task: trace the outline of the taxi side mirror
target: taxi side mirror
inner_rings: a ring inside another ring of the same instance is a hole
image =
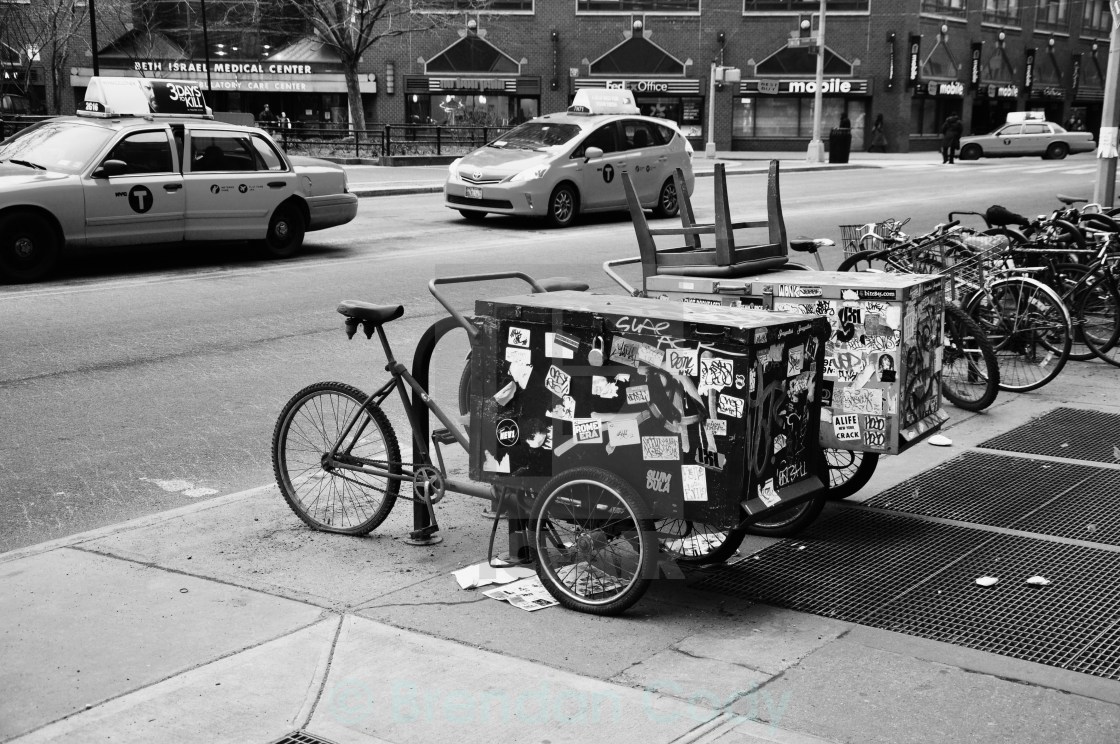
[[[604,154],[602,148],[591,146],[586,148],[584,152],[585,162],[590,161],[588,160],[601,158]]]
[[[126,173],[128,169],[128,165],[125,161],[114,159],[110,159],[105,161],[97,168],[91,174],[93,178],[105,178]]]

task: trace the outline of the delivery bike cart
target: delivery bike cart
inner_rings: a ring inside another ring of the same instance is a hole
[[[787,264],[787,248],[814,253],[819,241],[788,241],[781,207],[777,161],[770,162],[766,220],[732,222],[723,165],[717,164],[714,176],[715,211],[713,224],[698,224],[678,173],[682,228],[649,228],[627,173],[622,174],[641,256],[604,262],[604,271],[631,295],[726,307],[815,314],[828,319],[831,331],[827,346],[822,393],[821,445],[829,465],[830,497],[849,497],[870,480],[881,454],[898,454],[937,432],[949,417],[941,408],[940,381],[943,296],[940,276],[867,274],[807,270]],[[754,245],[736,245],[735,229],[765,228],[767,240]],[[614,270],[615,266],[642,264],[642,287],[634,288]],[[653,241],[657,235],[683,236],[684,247],[658,250]],[[792,510],[787,511],[788,526],[778,526],[781,535],[805,525]],[[700,245],[701,234],[715,237],[712,247]]]
[[[572,291],[547,292],[527,274],[510,272],[432,279],[428,288],[451,315],[432,325],[418,343],[411,372],[394,357],[385,329],[405,308],[349,301],[339,305],[349,337],[361,328],[368,339],[378,334],[392,379],[370,394],[342,382],[320,382],[300,390],[285,406],[275,426],[272,451],[276,478],[286,501],[304,522],[319,530],[362,535],[381,525],[398,499],[414,502],[413,541],[431,541],[439,529],[434,506],[451,491],[496,501],[496,518],[508,516],[512,556],[536,566],[541,582],[562,606],[594,614],[616,614],[634,604],[657,575],[659,558],[683,558],[687,531],[659,532],[658,525],[715,524],[725,529],[728,544],[742,539],[744,523],[820,495],[818,390],[828,325],[821,317],[736,312]],[[457,327],[466,331],[470,340],[473,396],[467,432],[426,391],[432,352],[441,337]],[[476,302],[475,317],[463,317],[439,291],[439,284],[520,279],[536,292]],[[412,459],[402,462],[398,438],[383,407],[396,389],[412,433]],[[457,444],[469,453],[470,481],[448,479],[440,446]],[[434,415],[445,427],[429,433],[429,415]],[[519,545],[514,532],[522,528],[528,539]]]

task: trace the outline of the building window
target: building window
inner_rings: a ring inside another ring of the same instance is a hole
[[[532,12],[534,8],[534,0],[492,0],[484,5],[481,9],[488,13],[495,12]],[[446,0],[447,8],[443,11],[465,11],[474,12],[480,10],[480,3],[476,0]]]
[[[1111,28],[1112,19],[1107,0],[1083,0],[1083,32],[1099,32],[1106,36]]]
[[[820,10],[820,0],[744,0],[744,13],[762,13],[783,12],[814,13]],[[850,12],[855,11],[868,11],[870,4],[869,0],[829,0],[827,7],[828,11]]]
[[[1019,0],[984,0],[983,21],[989,23],[1006,24],[1020,26],[1020,15]]]
[[[1039,4],[1037,13],[1036,26],[1059,31],[1068,31],[1069,18],[1068,11],[1068,0],[1038,0]]]
[[[964,18],[966,15],[966,0],[922,0],[921,7],[921,12],[931,14]]]
[[[807,139],[813,136],[813,97],[759,96],[736,99],[733,109],[732,136],[739,138],[786,138]],[[833,97],[823,97],[822,102],[822,135],[827,136],[829,129],[838,124],[845,115],[852,123],[853,147],[862,146],[862,135],[866,120],[867,102],[861,99]]]
[[[609,12],[613,13],[628,12],[688,13],[698,14],[700,10],[700,0],[577,0],[577,12]]]

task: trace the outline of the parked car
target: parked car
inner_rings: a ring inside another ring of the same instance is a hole
[[[348,192],[346,174],[339,165],[314,159],[290,157],[261,129],[215,121],[196,82],[134,78],[92,78],[79,115],[42,120],[0,143],[0,280],[33,281],[50,274],[66,252],[110,245],[142,245],[205,241],[247,240],[257,242],[269,257],[290,257],[301,249],[305,232],[345,224],[356,216],[357,198]]]
[[[961,137],[959,156],[960,160],[975,160],[981,157],[1039,155],[1047,159],[1064,159],[1068,154],[1094,151],[1096,146],[1090,132],[1070,132],[1058,124],[1038,119],[1029,119],[1022,121],[1011,120],[988,134]]]
[[[643,206],[661,216],[675,216],[680,210],[672,173],[678,168],[683,171],[689,195],[694,187],[691,146],[672,120],[640,116],[630,90],[580,90],[568,111],[534,118],[452,163],[444,189],[446,206],[459,211],[465,219],[476,221],[491,213],[545,217],[554,227],[569,227],[581,213],[626,209],[626,197],[619,173],[628,170]]]

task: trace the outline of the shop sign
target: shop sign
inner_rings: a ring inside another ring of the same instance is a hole
[[[815,94],[817,90],[817,84],[815,78],[786,80],[780,79],[775,80],[763,79],[742,81],[740,85],[740,94],[764,93],[762,94],[808,95]],[[869,91],[869,80],[862,79],[830,78],[822,80],[821,93],[831,95],[867,95]]]
[[[604,86],[608,89],[632,90],[636,93],[669,93],[669,86],[667,82],[655,80],[638,80],[634,81],[618,80],[606,80]]]
[[[996,85],[992,84],[987,86],[987,93],[988,97],[997,98],[1018,98],[1020,91],[1018,86],[1013,84],[1007,85]]]
[[[484,78],[457,78],[455,79],[443,79],[440,83],[443,89],[470,90],[504,90],[506,87],[506,79]]]
[[[1065,99],[1065,91],[1061,88],[1052,86],[1048,86],[1035,91],[1034,90],[1034,95],[1038,97],[1058,99]]]
[[[978,90],[981,80],[981,61],[983,42],[974,42],[971,46],[970,90]]]
[[[965,91],[962,83],[958,81],[946,82],[942,82],[930,81],[927,87],[928,94],[932,96],[944,96],[963,97]]]
[[[919,83],[921,66],[920,57],[920,47],[921,35],[912,33],[909,37],[909,51],[907,81],[909,87],[916,87]]]
[[[1024,74],[1024,83],[1023,87],[1025,92],[1029,95],[1033,84],[1033,75],[1036,51],[1034,48],[1026,49],[1025,57]]]
[[[213,73],[299,75],[315,74],[312,66],[307,64],[259,63],[247,63],[219,62],[209,64],[209,71]],[[202,73],[207,72],[207,64],[190,61],[136,60],[133,64],[133,70],[141,72]]]
[[[759,80],[757,86],[759,93],[768,94],[775,94],[779,93],[780,87],[779,82],[774,80]]]
[[[700,93],[700,83],[698,79],[671,78],[623,79],[579,78],[574,81],[576,90],[587,88],[602,88],[618,90],[631,90],[637,95],[694,95]]]

